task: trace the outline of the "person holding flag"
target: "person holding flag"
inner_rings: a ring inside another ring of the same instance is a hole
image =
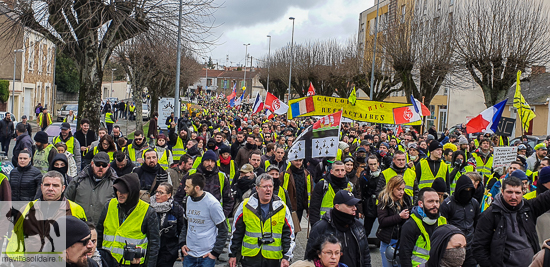
[[[518,70],[517,74],[516,89],[514,96],[513,108],[516,108],[519,114],[521,121],[522,128],[522,132],[525,132],[529,127],[529,122],[537,116],[533,110],[532,111],[530,105],[526,101],[521,92],[520,79],[521,75],[521,71]]]

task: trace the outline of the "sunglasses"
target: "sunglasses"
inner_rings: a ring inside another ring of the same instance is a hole
[[[97,167],[106,168],[108,165],[108,163],[96,162],[94,162],[94,165]]]
[[[90,241],[91,241],[91,237],[87,238],[86,239],[77,241],[77,243],[81,243],[83,246],[87,246]]]
[[[143,140],[143,138],[136,138],[133,140],[139,141]]]

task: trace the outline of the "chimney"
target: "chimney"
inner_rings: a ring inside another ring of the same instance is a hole
[[[544,66],[535,66],[535,65],[531,67],[532,73],[532,75],[537,75],[546,73],[546,67]]]

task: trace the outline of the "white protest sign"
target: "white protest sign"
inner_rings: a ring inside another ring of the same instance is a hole
[[[513,146],[515,147],[494,147],[493,156],[493,168],[505,167],[509,166],[511,162],[515,161],[517,157],[517,146]]]
[[[159,113],[158,120],[158,126],[162,129],[167,129],[167,125],[165,125],[165,122],[167,118],[171,115],[171,112],[174,112],[174,107],[173,102],[174,104],[174,98],[160,98],[158,102],[158,115]]]

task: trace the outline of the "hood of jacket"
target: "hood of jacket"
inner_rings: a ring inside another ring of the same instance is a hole
[[[447,244],[452,237],[452,236],[456,234],[460,234],[464,235],[460,229],[453,225],[448,224],[444,224],[436,228],[436,230],[432,234],[430,238],[432,248],[438,248],[436,249],[430,249],[430,255],[429,260],[426,266],[429,267],[436,267],[440,266],[440,263],[443,256],[447,249]]]
[[[22,139],[26,137],[30,138],[30,137],[27,132],[25,132],[21,134],[16,137],[16,141],[20,141]]]
[[[501,193],[499,193],[494,197],[492,205],[494,204],[497,207],[501,209],[503,213],[508,214],[519,211],[523,206],[524,204],[523,198],[521,201],[516,207],[512,207],[510,206],[506,203],[505,202]]]
[[[460,204],[463,206],[469,203],[473,196],[475,191],[475,188],[471,180],[468,176],[464,175],[463,175],[461,176],[460,176],[456,183],[456,190],[453,194],[454,199]],[[471,188],[469,191],[466,189]]]
[[[49,166],[48,171],[54,170],[58,171],[63,174],[67,174],[69,166],[67,157],[65,154],[57,153],[54,157]],[[61,168],[56,168],[54,167],[54,163],[59,160],[64,162],[65,163],[65,167]]]
[[[118,204],[123,210],[126,213],[137,205],[139,201],[140,181],[138,175],[135,173],[131,173],[122,176],[116,179],[112,184],[114,185],[118,183],[124,183],[128,191],[128,197],[124,204]],[[113,189],[115,192],[115,198],[117,194],[117,190],[114,186]]]

